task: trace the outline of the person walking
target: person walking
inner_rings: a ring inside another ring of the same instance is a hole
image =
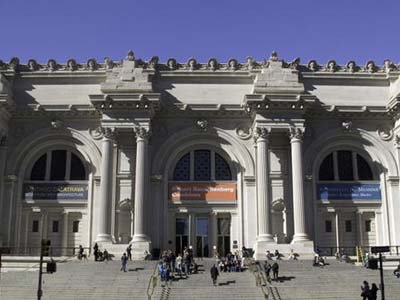
[[[123,253],[122,257],[121,258],[121,267],[120,271],[128,272],[126,270],[126,269],[128,258],[126,254],[127,253]]]
[[[212,281],[214,286],[216,286],[217,283],[217,279],[219,275],[218,269],[215,264],[214,264],[212,268],[210,269],[210,273]]]
[[[272,266],[273,278],[276,282],[278,280],[279,276],[279,266],[277,262],[275,262]]]
[[[370,291],[370,295],[369,300],[377,300],[377,292],[379,289],[375,283],[372,283]]]
[[[369,283],[367,281],[363,281],[363,286],[362,284],[361,289],[362,291],[361,296],[363,300],[370,300],[370,290]]]
[[[132,252],[131,254],[132,250],[132,246],[130,243],[126,250],[127,256],[128,259],[131,260],[132,260]]]
[[[268,262],[269,261],[265,261],[264,266],[264,270],[266,277],[266,279],[270,284],[271,282],[270,272],[272,267]]]
[[[93,247],[94,253],[94,260],[96,261],[98,260],[99,248],[98,244],[96,242]]]

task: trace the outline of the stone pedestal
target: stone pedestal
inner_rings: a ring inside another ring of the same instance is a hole
[[[254,259],[259,260],[266,260],[266,256],[265,253],[267,249],[273,254],[277,250],[283,255],[283,259],[287,259],[292,249],[294,253],[300,255],[297,257],[299,260],[306,259],[313,259],[314,255],[314,245],[313,241],[303,241],[302,242],[298,241],[292,244],[288,244],[266,243],[257,243],[256,246]]]
[[[146,255],[151,254],[151,242],[149,241],[133,241],[131,242],[132,246],[132,259],[135,260],[144,260],[146,256]]]

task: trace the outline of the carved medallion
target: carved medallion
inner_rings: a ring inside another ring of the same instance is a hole
[[[393,132],[390,127],[384,126],[382,126],[377,129],[377,132],[380,138],[385,141],[391,140],[393,136]]]
[[[251,128],[244,125],[239,125],[236,129],[236,133],[239,138],[243,140],[245,140],[249,139],[252,135],[252,130]]]

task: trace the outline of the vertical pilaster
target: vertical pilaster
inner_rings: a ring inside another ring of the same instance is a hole
[[[363,212],[359,210],[358,210],[355,212],[356,216],[357,240],[357,245],[360,246],[364,246],[363,243]]]
[[[4,176],[6,161],[7,147],[5,141],[6,141],[5,137],[0,134],[0,219],[4,219],[3,211],[3,207],[4,189]],[[2,246],[3,240],[3,233],[1,229],[0,231],[0,247]],[[1,226],[1,222],[0,220],[0,224]]]
[[[336,241],[337,251],[341,250],[340,249],[341,244],[340,241],[340,211],[336,210],[335,211],[335,225]]]
[[[219,246],[217,244],[218,241],[217,236],[217,225],[218,227],[217,220],[217,213],[213,211],[211,211],[209,216],[210,224],[209,222],[210,241],[210,247],[211,251],[210,255],[213,256],[214,254],[214,247],[215,247]]]
[[[290,136],[292,165],[292,174],[293,196],[293,200],[294,234],[293,238],[292,243],[300,242],[309,241],[309,238],[306,232],[305,211],[304,194],[304,181],[303,174],[302,157],[302,153],[303,133],[301,129],[297,128],[291,128],[290,132]]]
[[[111,242],[111,201],[112,195],[113,161],[113,140],[114,136],[112,130],[107,127],[104,131],[102,143],[102,152],[101,173],[101,177],[100,188],[101,192],[99,202],[98,225],[98,232],[96,242]]]
[[[62,242],[62,246],[64,255],[68,255],[68,248],[67,250],[68,244],[69,222],[69,213],[67,212],[63,212],[63,229]]]

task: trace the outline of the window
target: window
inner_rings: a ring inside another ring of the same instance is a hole
[[[214,151],[205,149],[198,149],[185,154],[178,160],[173,173],[173,180],[178,181],[214,181],[212,180],[225,181],[232,180],[232,173],[228,162],[219,154]]]
[[[59,231],[59,221],[57,220],[55,221],[53,221],[52,226],[52,232],[54,233],[58,233]]]
[[[365,231],[367,232],[371,232],[371,220],[366,220],[365,223]]]
[[[345,223],[345,231],[348,232],[352,232],[352,224],[351,220],[346,220]]]
[[[80,158],[75,154],[69,151],[65,150],[52,150],[54,151],[49,151],[41,156],[34,164],[32,168],[30,176],[30,180],[35,181],[52,181],[87,180],[86,170],[84,165]]]
[[[33,220],[32,225],[32,232],[39,232],[39,221],[37,220]]]
[[[77,220],[72,222],[74,223],[72,224],[73,226],[72,232],[75,233],[79,232],[79,221]]]
[[[353,151],[343,150],[339,150],[331,153],[325,157],[320,166],[319,171],[319,181],[349,181],[370,180],[374,180],[372,171],[367,161],[359,154]]]
[[[330,220],[326,220],[325,223],[325,232],[329,233],[332,232],[332,221]]]

